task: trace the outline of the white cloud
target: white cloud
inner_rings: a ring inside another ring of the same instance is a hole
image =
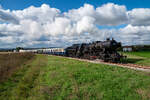
[[[13,14],[8,10],[6,10],[0,9],[0,21],[5,22],[10,22],[15,24],[19,24],[19,21],[15,15]]]
[[[42,24],[44,24],[48,22],[53,22],[53,21],[55,18],[56,17],[60,15],[60,10],[59,10],[55,8],[52,8],[48,5],[45,4],[41,5],[41,7],[36,7],[32,6],[23,10],[15,10],[11,12],[15,15],[21,20],[27,19],[36,21]]]
[[[85,16],[81,19],[81,20],[77,22],[77,28],[76,26],[77,33],[82,34],[80,33],[89,32],[91,33],[95,27],[94,25],[95,19],[91,17]]]
[[[2,43],[11,44],[17,42],[17,39],[11,36],[7,36],[3,37],[0,37],[1,44]]]
[[[81,19],[85,16],[89,16],[94,18],[96,20],[96,24],[101,25],[118,25],[127,23],[127,18],[126,7],[121,5],[120,7],[120,5],[116,5],[112,3],[107,3],[109,4],[102,5],[101,7],[97,7],[95,10],[94,6],[90,5],[91,4],[86,4],[82,7],[81,7],[78,9],[74,9],[64,13],[65,15],[66,16],[70,18],[71,20],[76,21],[80,20]]]
[[[73,9],[63,13],[58,9],[52,8],[48,5],[44,4],[40,7],[36,7],[32,6],[23,10],[14,10],[12,11],[8,10],[0,9],[0,43],[3,47],[24,46],[29,47],[27,46],[39,47],[48,46],[46,47],[55,46],[67,46],[76,43],[88,42],[98,40],[103,40],[109,37],[113,37],[119,41],[121,41],[126,44],[134,43],[135,44],[148,44],[150,40],[150,23],[149,21],[150,13],[149,9],[144,8],[138,9],[134,9],[130,11],[127,11],[125,5],[120,5],[109,3],[96,8],[89,4],[85,4],[84,6],[77,9]],[[100,26],[109,26],[113,27],[118,26],[123,24],[127,24],[127,26],[123,28],[107,29],[100,28]]]
[[[80,9],[73,9],[68,11],[70,12],[65,12],[64,14],[65,16],[70,18],[71,20],[76,21],[80,20],[85,16],[89,16],[94,17],[95,15],[95,10],[94,6],[93,6],[89,4],[84,4],[84,6],[79,8]]]
[[[124,28],[121,28],[119,31],[120,35],[119,36],[121,41],[124,43],[132,45],[133,44],[135,45],[140,44],[150,44],[150,26],[135,26],[129,25]]]
[[[47,23],[45,26],[45,32],[46,32],[51,35],[55,36],[56,35],[63,34],[67,34],[68,33],[71,26],[70,27],[70,23],[71,23],[69,19],[62,17],[59,17],[55,18],[55,20],[51,23]]]
[[[96,14],[97,24],[102,25],[115,25],[126,24],[127,22],[127,20],[126,7],[121,5],[120,7],[120,5],[116,5],[112,3],[107,3],[109,4],[106,4],[100,7],[96,8]]]
[[[138,8],[134,9],[128,12],[129,20],[132,25],[142,26],[143,25],[147,26],[150,25],[150,9],[148,8],[139,8],[137,9]]]

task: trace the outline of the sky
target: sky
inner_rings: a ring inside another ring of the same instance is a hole
[[[80,43],[84,42],[86,43],[94,41],[100,41],[104,40],[109,37],[111,38],[115,38],[117,41],[122,42],[123,45],[135,45],[146,44],[144,45],[150,44],[150,0],[0,0],[0,48],[14,48],[19,46],[24,47],[66,47],[75,43]]]
[[[1,1],[1,5],[2,5],[4,9],[18,10],[22,9],[27,8],[32,5],[38,7],[39,7],[43,4],[47,4],[51,6],[52,7],[54,7],[62,10],[60,11],[67,11],[74,8],[75,9],[76,7],[76,9],[82,6],[86,3],[90,4],[96,7],[103,5],[101,4],[105,4],[109,2],[110,2],[121,5],[126,5],[127,9],[140,8],[149,8],[150,6],[150,1],[148,0],[0,0]]]

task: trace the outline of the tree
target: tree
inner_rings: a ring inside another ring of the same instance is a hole
[[[20,52],[18,51],[24,48],[20,47],[16,47],[16,52]]]

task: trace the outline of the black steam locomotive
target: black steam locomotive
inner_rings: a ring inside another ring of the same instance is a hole
[[[100,59],[106,62],[120,62],[120,59],[124,57],[118,53],[117,50],[120,46],[121,48],[121,43],[114,40],[115,39],[110,40],[109,38],[105,41],[96,41],[88,44],[86,43],[78,44],[74,44],[71,46],[67,48],[66,48],[65,52],[66,50],[66,56],[69,57],[81,58],[82,60],[82,58],[85,59]]]

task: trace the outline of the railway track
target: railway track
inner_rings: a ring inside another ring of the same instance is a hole
[[[141,66],[141,65],[126,63],[128,64],[117,63],[113,63],[105,62],[101,60],[97,59],[98,60],[91,60],[85,59],[73,58],[69,57],[69,59],[75,59],[76,60],[89,62],[94,63],[105,64],[113,66],[117,66],[131,69],[143,71],[148,72],[150,72],[150,66]],[[68,57],[67,56],[67,58],[68,58]]]

